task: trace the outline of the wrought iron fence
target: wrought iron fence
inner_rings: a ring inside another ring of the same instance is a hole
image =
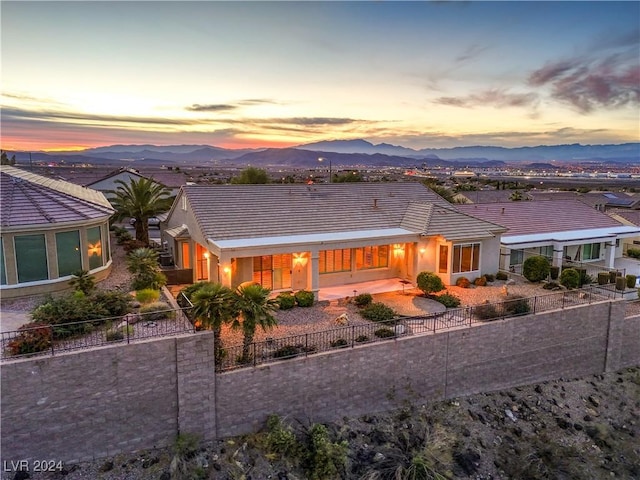
[[[404,336],[429,333],[455,328],[468,328],[475,324],[512,317],[539,313],[610,300],[616,298],[616,291],[597,287],[588,287],[578,290],[570,290],[532,297],[528,297],[447,310],[441,313],[407,317],[400,317],[390,321],[341,327],[334,329],[282,338],[274,338],[259,342],[254,342],[245,347],[241,345],[225,346],[221,361],[218,365],[218,371],[225,371],[329,351],[355,347],[364,344],[391,340]]]
[[[40,323],[26,324],[18,330],[0,333],[1,359],[5,360],[38,355],[53,355],[64,352],[120,343],[131,343],[150,338],[194,332],[194,328],[185,312],[189,308],[171,309],[142,313],[130,313],[123,316],[78,322],[49,325]]]

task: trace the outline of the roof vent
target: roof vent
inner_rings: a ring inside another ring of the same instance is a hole
[[[502,207],[501,212],[501,214],[504,214],[505,212],[505,207]]]
[[[378,199],[376,198],[375,198],[373,200],[373,208],[378,208],[377,201],[378,203]]]

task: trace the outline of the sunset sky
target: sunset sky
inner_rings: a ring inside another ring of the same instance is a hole
[[[517,146],[574,143],[590,144],[640,142],[640,2],[634,2],[214,2],[13,2],[1,1],[1,145],[4,150],[39,150],[68,149],[115,144],[206,144],[229,148],[288,146],[324,140],[359,138],[415,148],[479,145]]]

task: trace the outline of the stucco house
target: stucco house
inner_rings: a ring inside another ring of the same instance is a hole
[[[181,185],[185,183],[182,176],[174,173],[166,173],[161,175],[157,172],[150,176],[145,176],[135,169],[123,167],[97,179],[89,182],[84,185],[87,187],[102,192],[108,200],[113,195],[109,192],[117,190],[120,185],[117,181],[121,181],[128,185],[132,179],[137,181],[143,178],[151,179],[154,183],[167,187],[175,196]]]
[[[636,237],[640,234],[640,227],[623,223],[600,211],[578,200],[548,200],[548,201],[514,202],[462,205],[458,207],[460,211],[486,221],[498,223],[505,226],[509,230],[501,236],[501,270],[517,270],[529,255],[543,255],[551,259],[553,265],[561,267],[565,261],[587,263],[600,263],[609,268],[615,268],[615,259],[622,257],[624,240]]]
[[[82,269],[89,271],[97,281],[107,277],[111,267],[109,236],[109,218],[115,212],[102,193],[67,182],[48,178],[10,166],[0,166],[1,205],[0,212],[0,293],[4,299],[66,290],[73,273]]]
[[[272,290],[310,290],[317,294],[321,288],[389,278],[399,278],[413,283],[420,271],[435,271],[446,284],[453,284],[460,275],[471,278],[498,271],[500,236],[506,228],[460,212],[432,191],[418,183],[342,183],[344,184],[182,186],[163,226],[162,241],[171,253],[178,268],[192,269],[192,281],[210,280],[234,287],[246,281],[255,281]]]

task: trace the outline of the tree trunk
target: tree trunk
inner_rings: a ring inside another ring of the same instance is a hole
[[[243,344],[242,357],[242,361],[247,363],[251,360],[250,357],[250,348],[253,341],[254,333],[245,331],[244,333]]]
[[[136,236],[136,240],[138,240],[145,243],[145,245],[149,245],[149,237],[148,230],[147,219],[136,219],[135,228]]]

